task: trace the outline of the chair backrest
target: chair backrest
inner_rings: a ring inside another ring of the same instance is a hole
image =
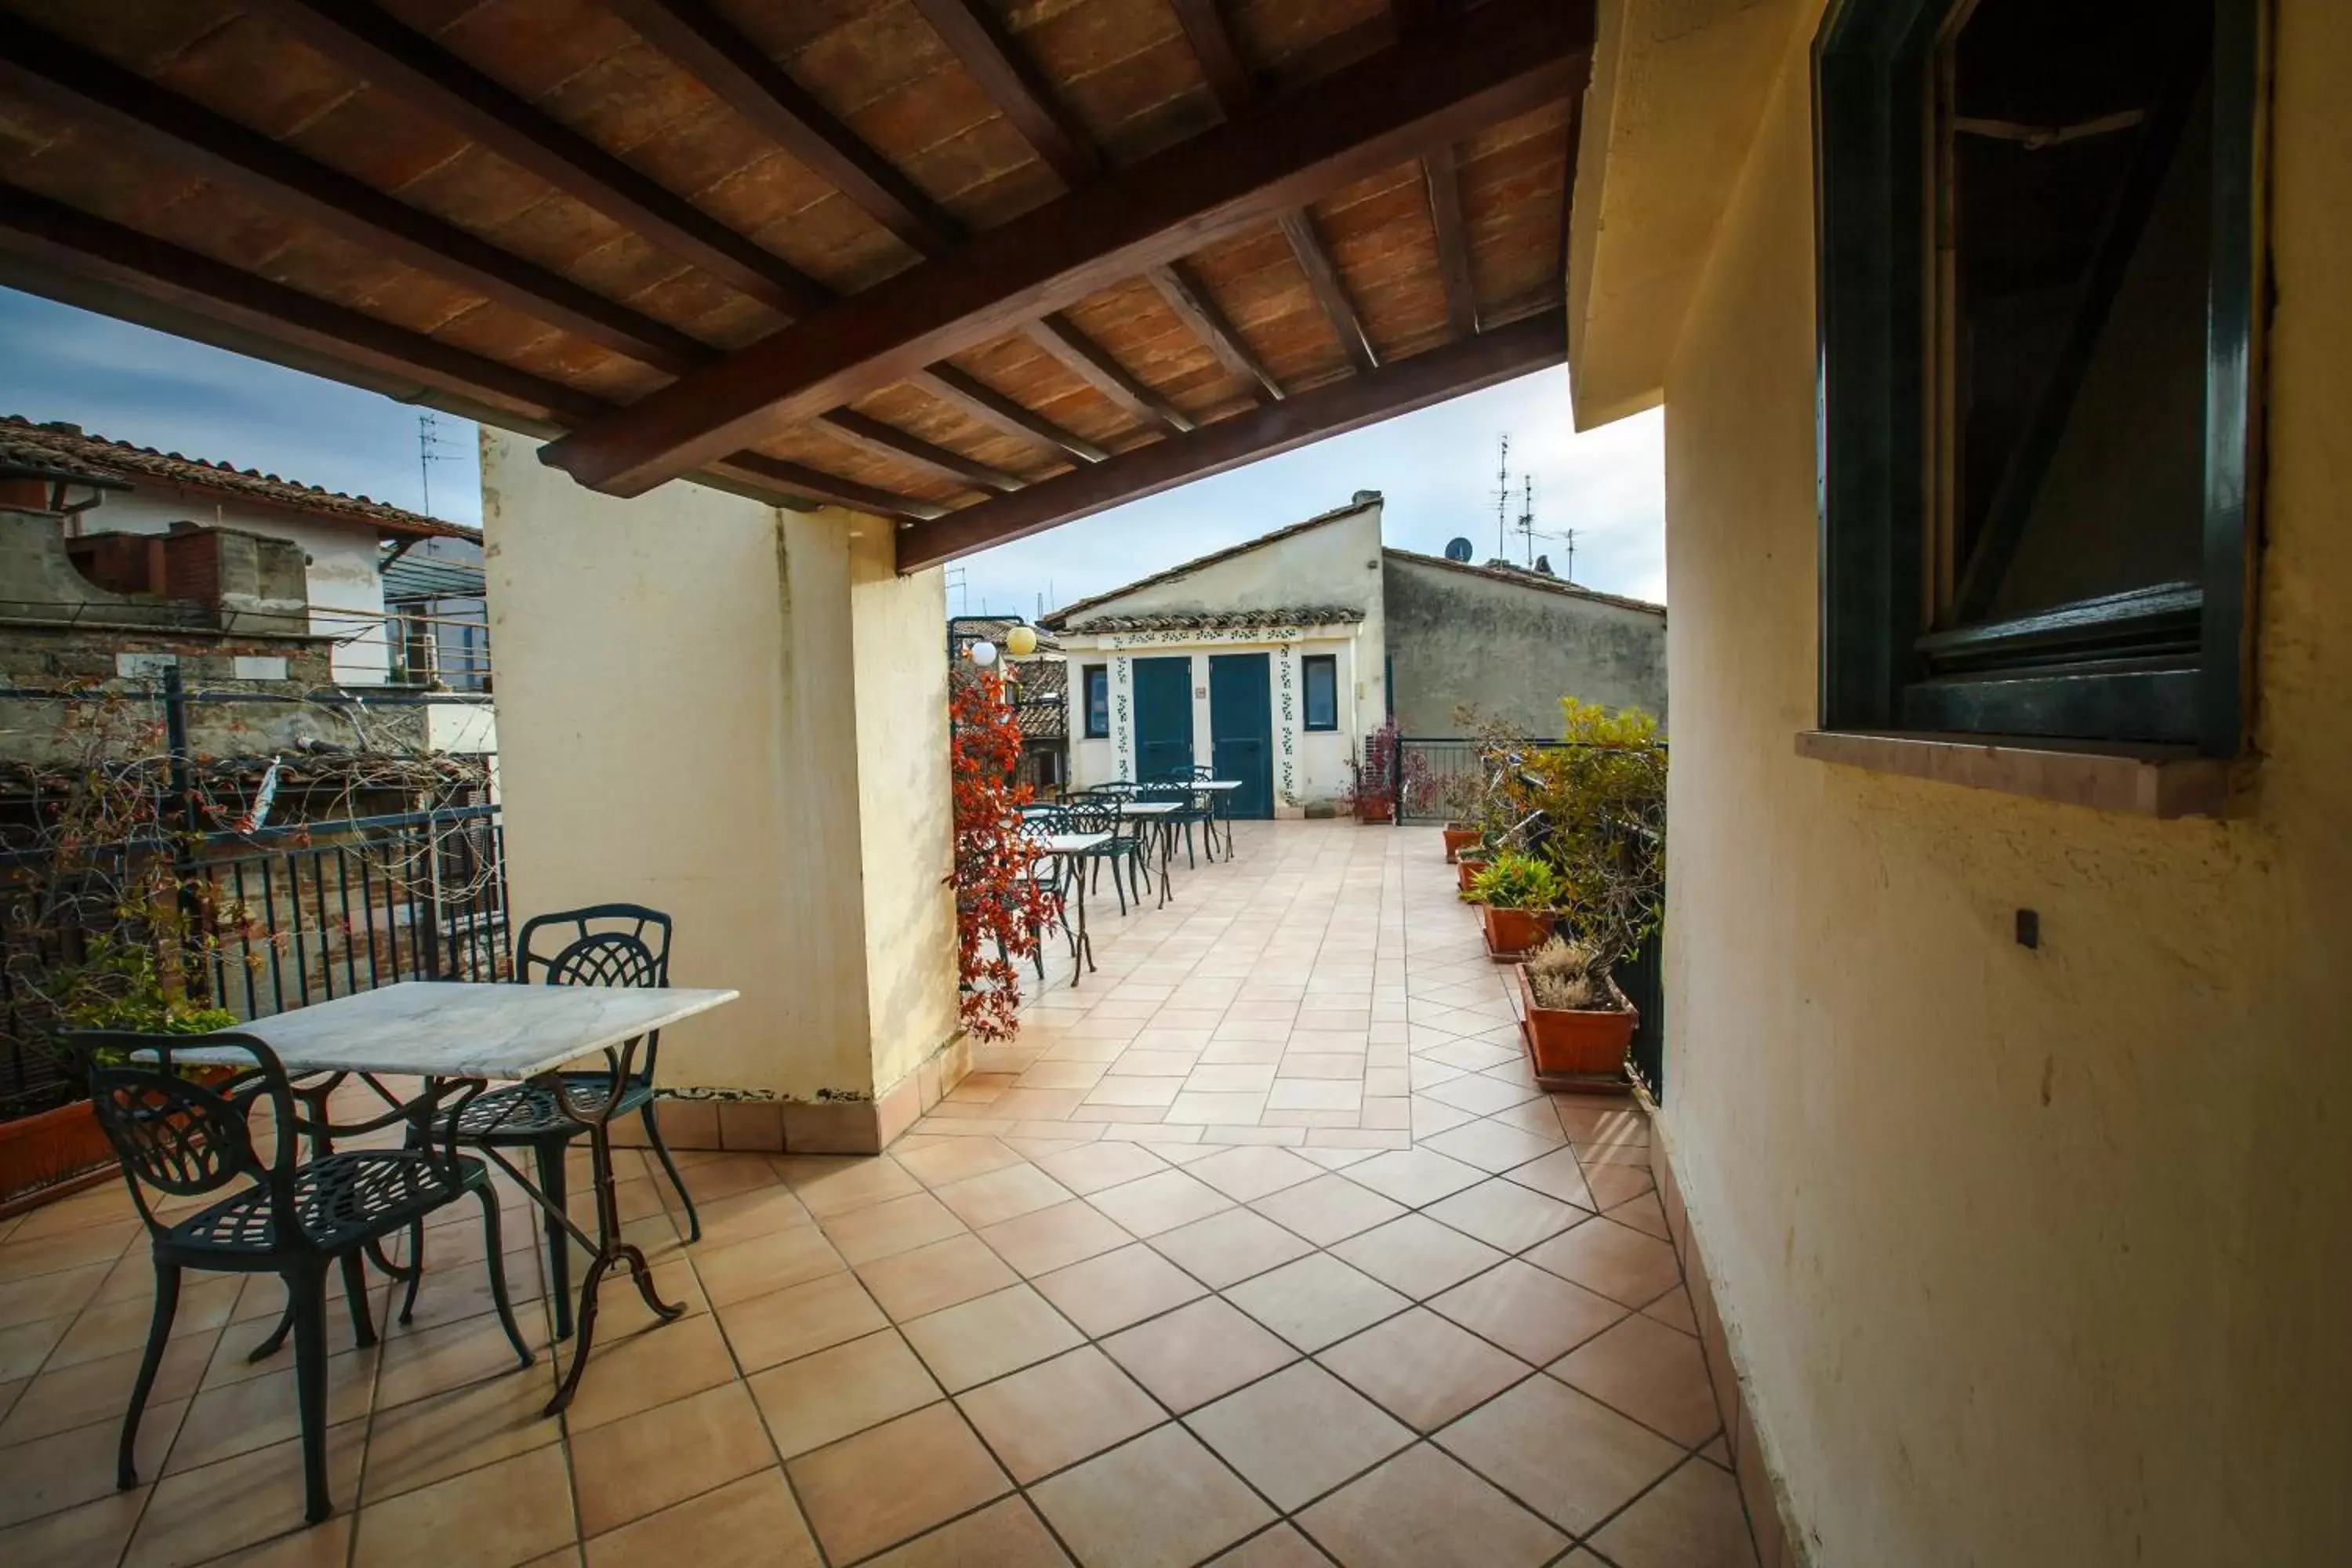
[[[86,1065],[93,1114],[118,1156],[132,1197],[152,1232],[168,1230],[148,1204],[145,1188],[179,1197],[200,1196],[247,1177],[269,1189],[279,1236],[301,1235],[293,1200],[293,1177],[299,1125],[287,1072],[270,1047],[255,1036],[231,1032],[196,1036],[85,1030],[64,1037],[65,1048]],[[199,1082],[174,1058],[194,1047],[236,1049],[253,1063]],[[257,1151],[252,1112],[266,1100],[274,1121],[273,1153],[267,1161]]]
[[[525,923],[516,937],[514,979],[519,983],[655,988],[667,985],[672,919],[665,913],[632,903],[607,903],[536,916]],[[659,1030],[647,1033],[643,1063],[630,1076],[635,1082],[651,1083],[658,1053]]]
[[[1080,798],[1065,807],[1055,831],[1075,834],[1117,833],[1121,816],[1121,800],[1114,795]]]
[[[514,973],[518,983],[656,987],[666,985],[673,921],[667,914],[635,904],[610,903],[535,916],[524,924],[517,937]]]

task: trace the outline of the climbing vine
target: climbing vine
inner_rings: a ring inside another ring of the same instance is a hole
[[[1023,741],[1002,679],[992,670],[959,674],[950,700],[953,810],[961,1016],[965,1030],[982,1042],[1004,1039],[1014,1034],[1020,1000],[1019,964],[1035,954],[1042,932],[1057,916],[1051,894],[1030,875],[1040,853],[1023,831],[1019,808],[1030,800],[1030,786],[1013,782]]]

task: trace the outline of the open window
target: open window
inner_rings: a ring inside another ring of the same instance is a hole
[[[2225,757],[2239,751],[2244,731],[2257,333],[2257,6],[2254,0],[1843,0],[1825,20],[1816,46],[1823,555],[1823,728],[1951,731],[2169,744]]]

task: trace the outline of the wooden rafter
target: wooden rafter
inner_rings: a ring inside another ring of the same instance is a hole
[[[1471,252],[1465,224],[1455,154],[1452,145],[1441,145],[1424,153],[1422,163],[1450,324],[1456,336],[1467,336],[1478,331],[1478,312],[1471,267]]]
[[[605,298],[168,91],[105,60],[13,19],[0,19],[0,82],[64,113],[393,258],[662,370],[678,374],[714,358],[717,352],[668,325]]]
[[[688,72],[743,118],[922,256],[937,254],[960,237],[962,226],[830,113],[819,101],[703,0],[605,0],[646,40]]]
[[[1404,48],[1387,50],[1232,123],[1213,128],[1134,166],[1118,180],[1083,187],[709,366],[543,450],[542,457],[598,489],[630,496],[735,448],[764,428],[835,408],[1225,235],[1268,220],[1350,183],[1573,92],[1584,76],[1591,42],[1591,7],[1496,1]]]
[[[835,437],[863,449],[969,487],[1008,493],[1024,488],[1023,479],[916,437],[855,410],[842,408],[822,416],[817,422]]]
[[[1246,343],[1204,288],[1190,276],[1181,263],[1173,262],[1148,269],[1146,275],[1171,310],[1205,342],[1221,363],[1244,384],[1262,389],[1266,395],[1279,402],[1286,395],[1283,387]]]
[[[916,373],[908,378],[910,384],[1008,434],[1031,440],[1046,449],[1060,452],[1084,462],[1101,462],[1108,455],[1104,449],[1062,427],[952,365],[942,363]]]
[[[551,118],[366,0],[251,0],[257,8],[318,51],[385,90],[444,120],[488,149],[639,234],[649,243],[788,316],[804,316],[826,304],[832,296],[821,284],[572,130]]]
[[[1310,290],[1356,372],[1365,374],[1378,368],[1380,361],[1335,265],[1325,247],[1310,215],[1301,207],[1282,213],[1279,224],[1305,275]]]
[[[47,272],[93,280],[106,288],[229,329],[243,339],[273,344],[304,360],[361,368],[387,393],[410,396],[425,390],[530,428],[577,424],[611,411],[604,400],[258,277],[245,270],[13,187],[0,185],[0,251],[21,258]],[[942,508],[759,453],[740,451],[707,464],[702,471],[753,491],[916,521],[941,515]]]
[[[328,358],[495,410],[531,424],[569,424],[594,417],[604,406],[599,400],[488,358],[274,282],[238,268],[18,189],[0,184],[0,248],[59,273],[94,279],[104,286],[299,352]]]
[[[1073,188],[1098,174],[1102,162],[1084,130],[1057,101],[1051,88],[1029,62],[1017,43],[988,7],[972,0],[914,0],[918,9],[1026,142]]]
[[[1228,117],[1239,114],[1255,102],[1259,95],[1256,81],[1238,50],[1224,20],[1220,0],[1171,0],[1178,20],[1213,93]]]
[[[1559,363],[1566,357],[1564,310],[1557,306],[1541,314],[1398,361],[1365,375],[1351,376],[1202,427],[1190,435],[1150,444],[1030,486],[1016,496],[997,498],[899,531],[897,565],[902,573],[915,571],[1314,442]]]
[[[1140,422],[1161,432],[1179,433],[1193,428],[1192,419],[1124,368],[1120,363],[1060,313],[1051,313],[1027,324],[1026,334],[1040,347]]]

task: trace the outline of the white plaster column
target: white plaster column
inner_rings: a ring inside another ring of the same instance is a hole
[[[956,1031],[942,574],[895,576],[889,522],[839,510],[796,512],[679,481],[628,501],[591,492],[539,462],[533,441],[484,430],[484,513],[510,886],[518,921],[538,911],[607,900],[642,901],[676,918],[675,982],[738,987],[741,1001],[665,1033],[660,1068],[665,1087],[740,1096],[713,1110],[684,1103],[668,1121],[693,1141],[722,1131],[727,1147],[852,1147],[887,1138],[916,1113],[921,1068]]]

